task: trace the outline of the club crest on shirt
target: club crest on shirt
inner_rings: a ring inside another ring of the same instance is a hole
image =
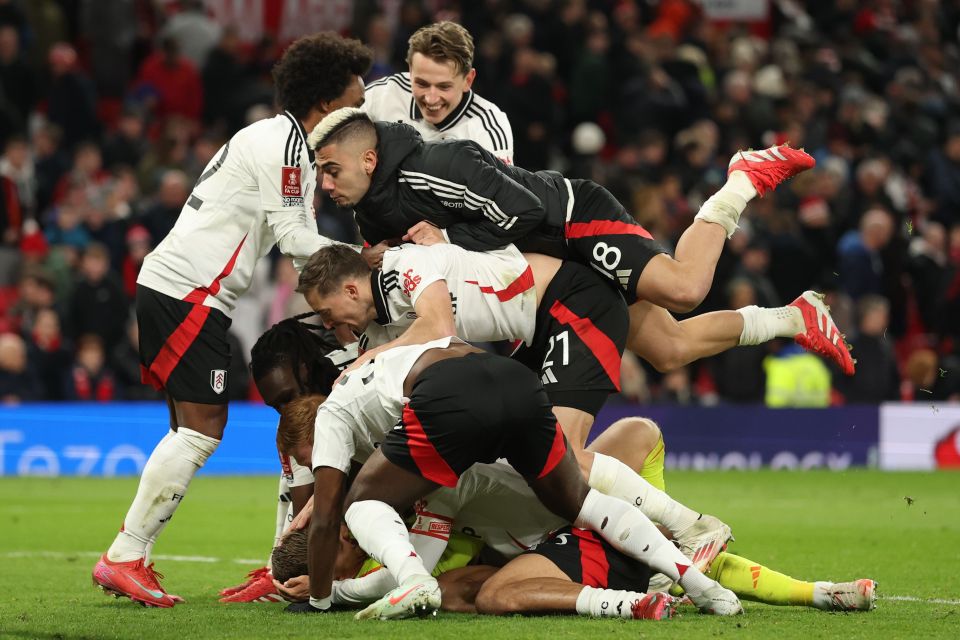
[[[290,167],[284,166],[282,169],[281,192],[284,197],[302,197],[301,184],[301,169],[298,167]]]
[[[227,370],[215,369],[211,370],[210,381],[210,385],[213,391],[218,394],[222,393],[226,387]]]
[[[414,274],[412,269],[408,269],[403,275],[403,283],[402,283],[404,294],[410,297],[413,291],[414,291],[421,281],[421,277]]]

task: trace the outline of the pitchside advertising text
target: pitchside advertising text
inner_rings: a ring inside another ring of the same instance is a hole
[[[857,466],[876,466],[890,470],[960,468],[960,407],[954,405],[890,404],[879,406],[856,406],[825,409],[768,409],[760,407],[644,407],[632,405],[609,405],[599,414],[592,438],[619,418],[640,415],[656,420],[665,434],[668,468],[701,470],[718,469],[844,469]],[[60,403],[24,405],[0,409],[0,475],[95,476],[139,475],[168,419],[167,406],[161,403],[76,404]],[[276,412],[263,405],[232,403],[225,439],[200,473],[227,475],[274,474],[280,469],[275,447]]]

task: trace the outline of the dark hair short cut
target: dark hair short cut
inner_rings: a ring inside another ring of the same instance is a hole
[[[298,529],[284,536],[280,545],[274,548],[271,557],[271,573],[274,579],[282,583],[293,578],[309,574],[308,565],[308,534],[306,529]]]
[[[321,296],[329,295],[346,279],[353,276],[362,277],[371,273],[371,269],[358,252],[348,245],[329,245],[320,249],[309,258],[300,275],[296,292],[304,294],[315,290]]]
[[[312,108],[322,102],[329,102],[341,96],[355,76],[362,76],[368,71],[372,63],[372,52],[358,40],[344,38],[333,32],[322,32],[317,34],[300,38],[287,49],[272,71],[278,105],[300,119],[306,118]]]
[[[468,30],[459,24],[447,20],[421,27],[410,37],[407,58],[408,66],[412,61],[414,53],[419,53],[441,63],[452,60],[459,75],[466,75],[473,67],[474,49],[474,41]]]

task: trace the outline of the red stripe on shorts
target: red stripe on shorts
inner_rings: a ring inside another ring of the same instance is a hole
[[[601,542],[592,531],[573,527],[572,532],[579,540],[581,564],[581,584],[597,588],[607,588],[609,576],[609,563]]]
[[[653,239],[652,236],[645,228],[638,224],[618,221],[609,221],[595,220],[587,223],[567,223],[565,231],[567,239],[608,235],[637,235],[649,239]]]
[[[458,480],[457,475],[440,455],[427,437],[420,421],[408,403],[403,409],[402,420],[407,437],[407,443],[410,453],[422,476],[431,481],[446,487],[456,487]]]
[[[550,314],[560,322],[570,326],[576,334],[587,346],[600,363],[618,391],[620,390],[620,376],[621,354],[614,342],[593,324],[589,318],[581,318],[558,300],[554,302],[550,309]]]
[[[563,457],[566,451],[567,447],[563,432],[558,422],[555,425],[555,438],[543,468],[537,477],[542,478],[551,472],[557,465]]]
[[[211,310],[210,308],[196,303],[187,316],[167,339],[145,373],[141,372],[142,381],[159,389],[165,386],[167,381],[173,370],[199,334]]]

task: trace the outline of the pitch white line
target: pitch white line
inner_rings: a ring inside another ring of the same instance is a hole
[[[237,564],[254,565],[259,565],[263,563],[263,559],[238,558],[222,558],[209,556],[156,554],[150,559],[164,561],[206,563],[229,562]],[[63,559],[71,557],[82,557],[97,558],[101,556],[103,552],[87,551],[72,552],[44,551],[13,551],[0,553],[0,557],[7,558],[28,558],[37,557]],[[879,595],[878,600],[905,602],[912,602],[930,604],[942,604],[960,606],[960,600],[935,598],[923,598],[914,596],[894,595]]]
[[[932,598],[922,598],[911,596],[879,596],[879,599],[894,601],[915,602],[919,602],[933,604],[939,604],[960,605],[960,600],[956,600]]]
[[[207,556],[177,555],[156,554],[151,556],[152,560],[183,562],[212,563],[221,562],[230,562],[238,564],[264,564],[264,559],[233,558],[231,559]],[[87,551],[73,552],[43,551],[13,551],[0,553],[0,557],[11,558],[19,558],[40,557],[64,559],[70,557],[88,557],[97,558],[101,556],[102,552]]]

